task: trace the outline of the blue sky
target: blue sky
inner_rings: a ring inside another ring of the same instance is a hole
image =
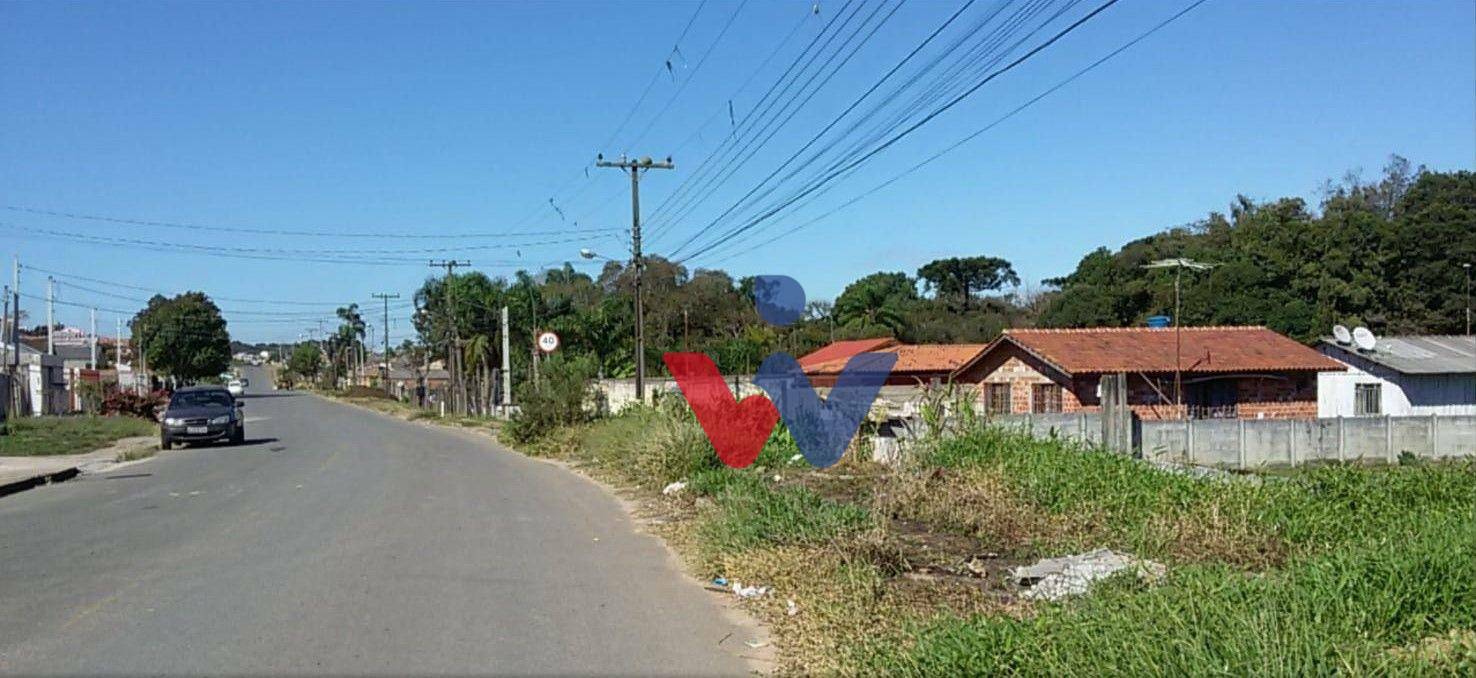
[[[814,2],[709,0],[673,51],[696,2],[383,3],[0,3],[0,205],[152,221],[287,230],[430,235],[629,228],[628,180],[612,169],[586,169],[596,152],[674,155],[676,170],[651,172],[641,184],[644,212],[653,213],[728,133],[728,100],[740,118],[844,0]],[[909,271],[939,256],[1002,255],[1032,283],[1069,272],[1083,255],[1224,209],[1234,195],[1316,197],[1321,182],[1359,168],[1372,177],[1393,152],[1435,169],[1471,169],[1476,155],[1476,20],[1471,2],[1247,2],[1212,0],[1137,46],[941,159],[853,206],[759,250],[757,234],[732,258],[694,258],[692,267],[720,265],[738,275],[791,274],[816,298],[833,297],[848,281],[880,269]],[[0,209],[2,251],[29,266],[151,289],[201,289],[217,297],[324,302],[324,307],[222,301],[236,337],[291,341],[315,313],[386,290],[407,297],[432,270],[414,260],[455,255],[494,275],[576,257],[580,246],[621,257],[621,231],[463,240],[272,236],[103,222]],[[1125,0],[891,148],[769,233],[779,233],[851,198],[1011,109],[1185,6],[1185,2]],[[684,219],[655,229],[647,252],[667,253],[747,191],[962,3],[917,2],[903,5],[862,51],[749,162]],[[510,249],[392,255],[407,260],[384,266],[232,258],[41,238],[37,229],[215,247],[401,250],[517,242]],[[63,301],[131,312],[138,304],[81,288],[140,298],[147,292],[74,279],[60,290]],[[26,271],[22,292],[42,296],[45,273]],[[618,135],[617,127],[655,74],[650,94]],[[390,331],[396,342],[413,332],[400,309]],[[61,305],[60,320],[85,325],[86,310]],[[45,316],[39,302],[24,300],[33,320]],[[797,37],[775,53],[792,28]]]

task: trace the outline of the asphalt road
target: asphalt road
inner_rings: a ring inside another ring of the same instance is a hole
[[[733,625],[713,595],[680,575],[657,540],[638,533],[612,496],[566,470],[510,453],[473,434],[402,422],[307,395],[262,392],[246,401],[248,443],[244,446],[187,448],[106,473],[0,498],[0,673],[29,674],[679,674],[746,673],[751,666],[738,656],[753,633]],[[269,382],[259,373],[250,379],[258,391]]]

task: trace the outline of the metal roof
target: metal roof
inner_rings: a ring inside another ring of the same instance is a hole
[[[1406,374],[1465,374],[1476,373],[1476,337],[1457,335],[1414,335],[1410,336],[1377,337],[1373,351],[1362,351],[1353,346],[1340,344],[1331,338],[1323,338],[1323,345],[1345,354],[1352,355]]]

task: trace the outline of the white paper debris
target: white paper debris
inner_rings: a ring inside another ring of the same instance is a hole
[[[1028,599],[1058,600],[1068,596],[1085,594],[1093,583],[1123,570],[1132,569],[1140,579],[1151,581],[1161,578],[1167,569],[1162,564],[1105,549],[1099,549],[1087,553],[1056,558],[1043,559],[1032,565],[1014,568],[1011,574],[1020,585],[1027,587],[1022,596]]]

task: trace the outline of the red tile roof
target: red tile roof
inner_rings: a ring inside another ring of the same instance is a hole
[[[943,344],[903,345],[894,343],[873,351],[896,353],[899,358],[891,374],[940,373],[944,375],[950,375],[959,368],[971,362],[987,348],[987,344]],[[850,357],[803,366],[807,375],[839,374]]]
[[[1171,328],[1132,328],[1030,329],[1008,329],[990,348],[1009,341],[1068,374],[1126,372],[1171,372],[1175,370],[1175,330]],[[1328,371],[1345,369],[1341,364],[1304,345],[1264,327],[1255,326],[1183,327],[1179,363],[1184,373],[1211,373],[1273,371]]]
[[[837,360],[843,361],[860,353],[878,350],[898,343],[896,339],[888,337],[870,339],[839,341],[829,344],[798,359],[799,366],[806,370],[815,365]]]

